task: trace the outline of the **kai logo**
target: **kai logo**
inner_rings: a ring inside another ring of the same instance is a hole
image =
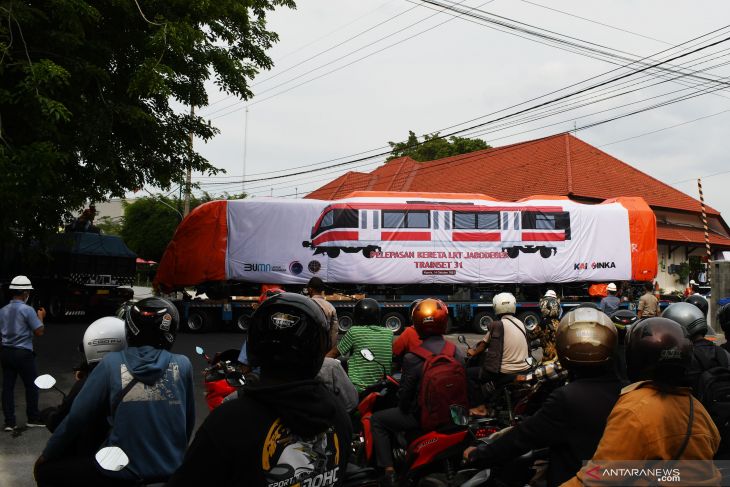
[[[612,269],[616,268],[615,262],[611,261],[595,261],[591,263],[582,262],[584,263],[574,263],[574,271],[579,271],[591,269],[593,270],[598,269]]]

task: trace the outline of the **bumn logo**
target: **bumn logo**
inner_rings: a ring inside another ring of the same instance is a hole
[[[244,263],[243,267],[245,272],[271,272],[271,264],[253,263]]]

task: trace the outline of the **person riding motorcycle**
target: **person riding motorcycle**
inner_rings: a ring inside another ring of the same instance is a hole
[[[385,373],[390,373],[392,366],[392,352],[393,334],[391,330],[380,326],[380,306],[376,300],[369,298],[365,298],[358,301],[353,308],[353,325],[341,339],[338,345],[330,350],[326,357],[336,358],[342,355],[350,355],[348,362],[348,376],[360,394],[369,387],[381,380],[385,369]],[[375,357],[373,361],[366,360],[359,352],[364,349],[369,349]]]
[[[702,312],[705,317],[707,317],[709,309],[709,304],[706,298],[699,294],[695,294],[688,296],[685,300],[685,302],[692,304],[699,308]]]
[[[191,363],[187,357],[169,352],[175,341],[179,325],[179,315],[174,305],[165,299],[154,297],[141,300],[126,309],[125,320],[128,349],[108,353],[91,373],[64,420],[50,438],[34,469],[38,486],[135,485],[141,480],[163,480],[170,476],[180,464],[195,424],[194,411],[193,375]],[[64,456],[83,432],[89,420],[100,411],[108,411],[109,432],[102,446],[118,446],[127,453],[130,462],[127,467],[117,472],[99,470],[93,455],[70,458]]]
[[[418,398],[423,372],[424,358],[413,350],[404,355],[399,395],[399,403],[397,407],[375,412],[371,418],[371,425],[373,436],[373,446],[378,467],[383,469],[385,476],[381,482],[381,486],[398,485],[393,464],[391,441],[391,435],[401,431],[416,430],[420,427],[420,411]],[[446,332],[448,321],[448,307],[438,299],[428,298],[419,302],[412,311],[412,324],[423,343],[418,348],[433,354],[445,353],[447,343],[443,336]],[[454,349],[453,357],[461,364],[465,362],[461,351],[451,345]]]
[[[107,353],[125,349],[127,345],[124,321],[118,318],[109,316],[100,318],[87,327],[84,333],[83,340],[80,346],[83,356],[81,364],[75,370],[76,381],[69,392],[58,406],[46,408],[41,412],[41,416],[44,420],[49,431],[53,433],[68,414],[76,398],[84,386],[89,375]],[[105,415],[99,414],[94,420],[90,420],[85,433],[75,442],[74,454],[94,454],[108,433],[108,425]]]
[[[718,320],[721,328],[725,336],[725,342],[721,345],[726,351],[730,351],[730,342],[727,340],[730,336],[730,304],[724,304],[718,312]]]
[[[487,413],[482,392],[481,384],[489,382],[502,385],[512,381],[519,374],[529,369],[530,347],[525,325],[515,317],[517,301],[513,294],[504,292],[493,297],[493,309],[499,320],[491,322],[488,326],[488,331],[481,341],[474,347],[466,351],[470,358],[483,354],[480,367],[470,367],[467,373],[470,379],[471,403],[477,407],[471,410],[475,415],[483,415]]]
[[[547,475],[547,486],[556,486],[570,479],[580,469],[583,460],[592,456],[602,435],[607,418],[620,393],[621,384],[613,369],[613,360],[617,339],[617,332],[609,317],[596,309],[582,308],[567,313],[560,322],[556,337],[557,356],[560,364],[569,371],[570,383],[551,392],[539,410],[491,443],[469,448],[463,453],[466,461],[485,467],[506,464],[533,449],[549,448],[549,461]]]
[[[611,315],[611,319],[616,327],[618,334],[618,342],[616,350],[616,356],[615,363],[617,372],[620,379],[625,382],[628,382],[628,376],[626,370],[625,345],[625,338],[628,331],[633,324],[637,321],[638,317],[633,311],[626,309],[620,309]]]
[[[169,481],[168,487],[191,486],[281,486],[306,485],[327,487],[340,484],[344,476],[349,455],[352,427],[347,413],[330,391],[315,378],[331,345],[329,325],[323,312],[317,303],[300,294],[284,293],[265,300],[254,314],[249,331],[249,356],[252,366],[260,367],[261,375],[259,384],[243,386],[238,398],[224,403],[208,416],[198,430],[181,466]]]
[[[674,321],[663,317],[652,317],[638,322],[627,335],[626,348],[627,370],[632,384],[624,388],[608,419],[604,433],[592,458],[565,486],[578,486],[594,480],[597,468],[601,470],[613,465],[626,466],[625,460],[649,460],[656,469],[668,465],[658,462],[673,460],[712,460],[720,441],[719,432],[703,405],[692,397],[691,389],[683,386],[686,372],[691,364],[692,344],[682,327]],[[682,483],[688,485],[719,485],[720,475],[712,462],[684,462],[681,474]],[[612,477],[611,482],[620,483],[622,478]],[[625,479],[625,483],[635,483],[635,479]],[[670,466],[677,467],[673,461]]]
[[[540,344],[543,353],[542,362],[547,363],[556,360],[555,333],[559,324],[562,311],[559,300],[556,294],[553,290],[548,290],[539,302],[539,306],[542,318],[539,328],[534,331],[534,338],[540,339]]]

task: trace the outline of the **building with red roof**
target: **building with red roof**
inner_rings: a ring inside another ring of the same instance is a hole
[[[342,198],[355,191],[441,192],[448,193],[482,193],[503,201],[515,201],[535,195],[551,195],[566,196],[573,200],[586,203],[596,203],[619,196],[642,196],[654,210],[657,217],[659,258],[657,282],[665,290],[684,288],[684,283],[677,283],[676,266],[695,256],[706,256],[700,201],[662,182],[568,133],[548,137],[427,162],[418,162],[408,157],[392,159],[369,173],[348,172],[310,193],[307,198],[329,200]],[[730,228],[716,209],[706,206],[712,251],[716,253],[730,249]]]

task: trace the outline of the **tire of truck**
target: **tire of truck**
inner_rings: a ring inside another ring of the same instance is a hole
[[[66,306],[62,296],[56,294],[52,294],[48,299],[47,306],[46,310],[51,321],[58,322],[62,321],[65,317],[65,311]]]
[[[339,248],[328,248],[326,251],[327,256],[330,258],[336,258],[340,255],[341,251]]]
[[[509,258],[514,259],[518,257],[519,255],[520,250],[516,247],[510,247],[506,249],[505,250]]]
[[[208,330],[210,328],[212,321],[210,314],[208,312],[201,310],[191,310],[185,323],[186,327],[186,330],[192,333],[201,333]]]
[[[404,329],[406,321],[402,313],[396,312],[391,312],[384,315],[381,320],[382,326],[392,331],[395,335],[399,334]]]
[[[494,321],[494,317],[492,313],[488,311],[482,311],[477,313],[474,317],[472,321],[472,328],[473,332],[480,334],[484,334],[488,331],[487,326],[491,321]]]
[[[245,312],[242,312],[235,321],[234,330],[241,333],[247,333],[250,325],[251,315]]]
[[[338,323],[338,329],[341,334],[345,333],[352,327],[353,323],[353,316],[351,312],[343,311],[337,311]]]
[[[541,316],[539,313],[532,311],[526,311],[518,315],[518,319],[524,323],[527,328],[533,327],[539,325],[541,320]]]

